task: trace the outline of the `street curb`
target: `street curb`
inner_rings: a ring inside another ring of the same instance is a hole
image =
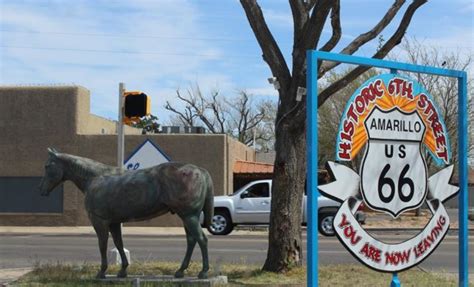
[[[31,232],[13,231],[11,232],[4,232],[0,233],[0,238],[3,236],[10,236],[12,235],[19,236],[40,235],[46,237],[66,237],[77,236],[96,237],[96,233],[84,232],[49,232],[45,233],[37,232]],[[186,238],[185,234],[181,233],[170,234],[170,233],[165,234],[155,233],[130,233],[132,234],[123,233],[123,237],[153,237],[172,238],[181,237]],[[424,229],[421,228],[366,228],[365,230],[368,232],[382,232],[391,233],[414,232],[418,232]],[[220,238],[227,238],[231,237],[233,238],[244,237],[265,236],[269,234],[267,232],[259,231],[249,231],[244,234],[232,234],[228,236],[223,236],[206,234],[211,238],[213,237]],[[450,228],[448,233],[459,233],[459,228]],[[467,230],[470,235],[474,235],[474,228],[472,228]],[[303,231],[307,231],[304,228]]]

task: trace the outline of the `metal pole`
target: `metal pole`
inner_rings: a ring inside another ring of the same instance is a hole
[[[318,184],[317,172],[318,162],[318,126],[317,115],[318,111],[317,100],[317,74],[318,70],[317,63],[317,57],[313,51],[309,50],[307,53],[307,78],[306,82],[307,86],[307,254],[308,258],[307,265],[307,286],[310,287],[318,286],[318,233],[317,229],[318,219],[318,204],[317,200],[318,196],[318,192],[317,188]]]
[[[395,271],[395,273],[392,273],[392,280],[390,286],[391,287],[401,287],[401,285],[400,281],[398,277],[398,275]]]
[[[124,158],[124,130],[123,126],[124,108],[124,102],[125,84],[123,83],[119,83],[119,107],[118,112],[117,133],[118,137],[117,148],[117,165],[119,168],[123,168]]]
[[[468,171],[468,167],[467,163],[468,153],[467,139],[468,133],[467,92],[467,75],[465,72],[462,76],[458,78],[458,146],[459,182],[459,187],[458,204],[459,233],[458,237],[459,243],[459,286],[468,287],[468,255],[469,257],[468,248]]]
[[[124,110],[124,102],[125,84],[123,83],[119,83],[119,107],[118,112],[117,133],[118,137],[117,148],[117,167],[121,169],[123,169],[124,159],[124,128],[123,124]],[[120,223],[121,230],[123,227],[123,223]],[[141,286],[140,285],[139,281],[137,286]],[[124,251],[126,250],[125,248]],[[130,257],[131,259],[131,254]]]
[[[256,150],[256,128],[253,128],[253,149]]]

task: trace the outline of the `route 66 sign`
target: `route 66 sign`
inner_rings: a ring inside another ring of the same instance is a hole
[[[368,138],[366,150],[361,167],[361,190],[365,201],[373,210],[385,211],[396,217],[405,210],[419,207],[425,199],[427,191],[426,181],[427,175],[426,166],[420,145],[425,131],[425,126],[420,116],[416,112],[405,113],[396,107],[389,111],[383,111],[376,105],[364,122]],[[374,175],[379,176],[374,179]]]
[[[453,171],[453,166],[449,165],[451,154],[447,129],[436,105],[429,93],[418,83],[411,79],[393,74],[383,74],[370,79],[357,89],[347,104],[341,120],[336,146],[336,162],[328,162],[328,171],[335,180],[319,187],[321,193],[342,203],[334,219],[334,228],[339,239],[348,250],[360,261],[371,268],[385,272],[396,272],[407,269],[419,263],[432,253],[440,243],[449,229],[449,217],[442,203],[458,192],[458,187],[448,184]],[[407,241],[390,244],[378,240],[366,232],[354,217],[354,213],[362,202],[374,210],[387,213],[396,218],[405,211],[417,208],[426,202],[433,216],[421,232]],[[360,168],[360,175],[340,162],[353,160],[365,146],[365,150]],[[441,169],[429,177],[425,159],[428,154]]]

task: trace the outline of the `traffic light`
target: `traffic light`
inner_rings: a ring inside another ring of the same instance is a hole
[[[150,114],[151,100],[145,93],[138,91],[129,91],[124,93],[125,100],[124,103],[124,114],[125,118],[139,118]]]

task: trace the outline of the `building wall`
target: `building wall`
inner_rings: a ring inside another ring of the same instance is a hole
[[[54,146],[64,150],[75,151],[76,141],[76,112],[75,108],[78,99],[83,95],[84,91],[75,87],[56,87],[48,88],[34,87],[0,88],[0,131],[2,135],[0,139],[0,173],[1,177],[10,176],[42,176],[42,169],[47,156],[46,147]],[[71,208],[71,202],[75,201],[76,195],[71,188],[71,184],[66,184],[64,190],[64,198],[69,198],[69,201],[65,201],[63,214],[5,214],[0,217],[0,224],[6,225],[27,223],[35,225],[70,225],[75,223],[75,208]],[[54,112],[50,111],[54,106]]]
[[[226,145],[227,149],[228,159],[229,159],[226,163],[226,167],[229,172],[229,179],[226,186],[228,191],[223,194],[232,194],[234,191],[234,176],[233,172],[234,166],[236,160],[251,161],[256,161],[256,154],[255,150],[232,139],[228,136]]]
[[[52,146],[62,152],[90,158],[111,165],[116,165],[117,146],[116,123],[90,114],[89,90],[81,87],[0,87],[0,171],[0,177],[42,177],[44,168],[44,164],[48,157],[47,148]],[[213,178],[216,195],[227,194],[232,185],[232,165],[236,159],[247,160],[252,157],[253,150],[224,135],[165,134],[151,135],[141,135],[141,130],[127,127],[125,134],[125,159],[129,156],[137,147],[147,139],[158,145],[172,160],[192,163],[207,169]],[[64,184],[64,194],[63,213],[0,213],[0,225],[90,225],[83,204],[83,195],[72,183],[68,182]],[[166,215],[146,222],[134,223],[132,225],[175,226],[182,225],[177,215]]]

